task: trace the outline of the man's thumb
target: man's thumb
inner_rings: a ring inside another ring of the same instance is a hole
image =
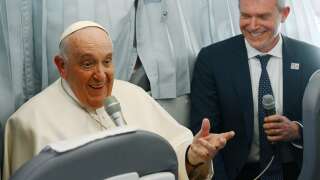
[[[204,118],[202,122],[202,125],[200,131],[198,132],[198,136],[201,137],[205,137],[209,135],[210,131],[210,124],[209,119],[205,118]]]

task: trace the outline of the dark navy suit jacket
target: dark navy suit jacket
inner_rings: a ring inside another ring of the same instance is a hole
[[[234,138],[228,143],[224,149],[220,151],[214,162],[215,174],[215,179],[220,180],[226,179],[231,180],[236,177],[247,160],[252,140],[253,132],[253,106],[252,89],[249,69],[247,52],[243,36],[239,35],[229,39],[216,43],[202,49],[199,54],[196,63],[193,76],[191,91],[191,128],[194,133],[200,129],[202,120],[205,116],[209,118],[212,126],[211,132],[222,132],[234,130],[236,134]],[[283,115],[292,120],[301,122],[302,101],[303,93],[309,78],[314,71],[320,67],[320,50],[314,46],[283,36]],[[302,159],[302,151],[292,146],[289,142],[279,144],[282,154],[282,162],[290,162],[294,161],[300,164]],[[291,69],[291,63],[299,63],[299,69]]]

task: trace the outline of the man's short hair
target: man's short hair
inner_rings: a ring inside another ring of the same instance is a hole
[[[281,9],[285,8],[287,4],[287,0],[277,0],[277,4],[279,9]]]
[[[286,7],[287,3],[287,0],[277,0],[277,5],[279,10],[281,10]],[[240,7],[240,1],[242,0],[238,0],[239,4],[239,9]]]

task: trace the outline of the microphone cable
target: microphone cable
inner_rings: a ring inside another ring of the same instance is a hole
[[[257,180],[268,170],[272,163],[275,157],[275,155],[272,155],[271,159],[268,163],[266,167],[260,172],[258,176],[253,179],[253,180]]]
[[[274,98],[272,95],[268,94],[262,97],[262,103],[265,113],[266,116],[268,116],[272,115],[276,113],[275,109],[275,105]],[[253,180],[257,180],[269,169],[275,158],[275,144],[272,143],[271,146],[272,146],[273,154],[270,160],[264,169],[260,172],[258,176],[253,179]]]

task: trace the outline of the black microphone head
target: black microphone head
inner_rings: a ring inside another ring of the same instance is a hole
[[[115,113],[116,112],[121,112],[121,109],[120,104],[114,96],[109,96],[105,99],[104,106],[105,104],[105,108],[108,114],[111,115]]]
[[[262,97],[262,104],[264,109],[269,110],[274,109],[275,107],[275,102],[273,96],[269,94],[265,95]]]

